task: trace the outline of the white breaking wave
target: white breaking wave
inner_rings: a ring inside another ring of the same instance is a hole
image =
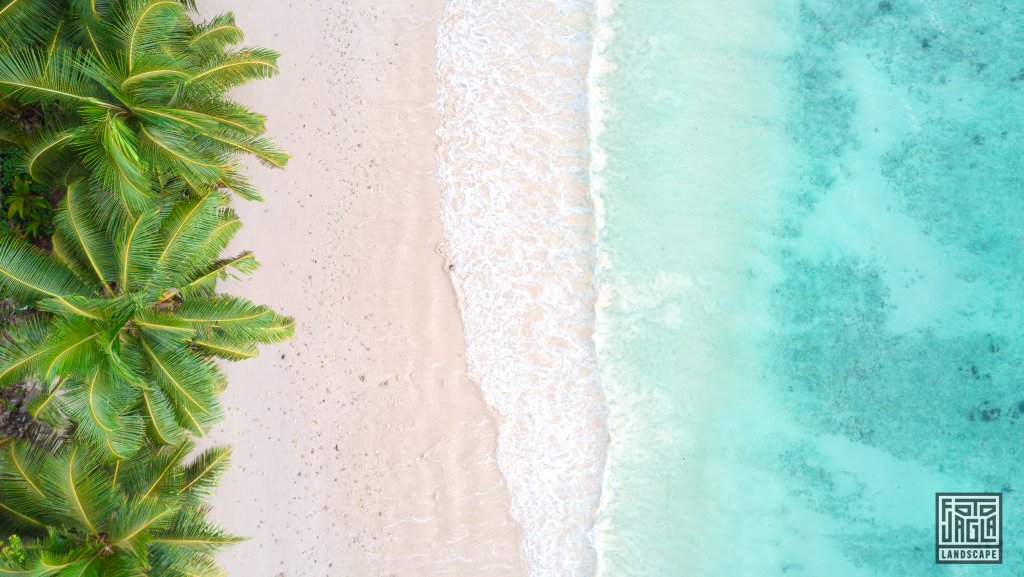
[[[438,33],[437,58],[441,116],[438,157],[442,199],[442,216],[453,283],[458,294],[467,345],[468,376],[481,385],[487,403],[501,415],[497,461],[511,492],[511,515],[523,528],[523,550],[533,577],[593,576],[596,558],[592,535],[608,440],[603,396],[598,380],[593,335],[595,303],[594,278],[596,251],[595,222],[589,189],[588,72],[591,57],[593,4],[583,0],[449,0]]]
[[[601,145],[601,137],[604,133],[607,116],[613,112],[601,84],[604,77],[614,71],[615,67],[606,54],[614,38],[614,31],[610,23],[614,12],[614,0],[596,0],[594,6],[594,38],[592,45],[588,78],[589,146],[592,157],[589,176],[591,200],[594,207],[598,241],[596,247],[594,278],[597,299],[595,303],[594,340],[600,375],[604,376],[607,370],[607,355],[603,355],[605,346],[604,335],[607,324],[605,313],[611,299],[611,287],[605,277],[612,266],[609,255],[601,248],[600,236],[605,227],[604,184],[601,173],[605,168],[607,159],[606,152]],[[607,447],[599,504],[594,528],[595,572],[596,577],[604,577],[608,574],[607,563],[604,557],[611,531],[610,524],[605,514],[608,502],[613,498],[611,489],[608,483],[607,473],[612,465],[612,447]],[[606,402],[606,426],[610,429],[611,409]]]

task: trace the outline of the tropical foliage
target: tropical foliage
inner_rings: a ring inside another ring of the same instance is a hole
[[[38,444],[10,440],[0,447],[0,510],[0,530],[16,534],[25,545],[22,555],[6,559],[0,575],[137,577],[218,577],[223,575],[211,555],[239,540],[208,521],[202,500],[227,466],[230,451],[223,447],[210,448],[188,463],[185,459],[194,446],[190,443],[154,449],[148,457],[111,463],[87,446],[54,438]]]
[[[34,182],[18,168],[17,155],[15,151],[0,144],[0,197],[4,214],[0,221],[0,234],[10,233],[35,243],[46,244],[46,240],[53,233],[52,226],[54,204],[51,199],[54,191],[41,183]]]
[[[44,190],[33,182],[16,175],[12,178],[10,189],[5,191],[3,203],[9,223],[14,223],[9,230],[23,237],[34,239],[44,233],[52,219],[52,208],[44,195]]]
[[[224,388],[224,377],[211,357],[233,360],[256,356],[256,344],[276,342],[290,336],[293,321],[243,299],[215,294],[215,283],[231,271],[249,273],[257,266],[250,252],[225,259],[217,257],[240,226],[234,213],[224,207],[224,197],[216,193],[147,211],[107,236],[92,206],[91,194],[81,181],[70,184],[56,221],[53,256],[44,255],[14,238],[0,239],[0,287],[12,296],[50,314],[42,319],[31,319],[12,329],[19,339],[0,345],[0,383],[33,379],[46,385],[30,412],[51,422],[69,419],[78,424],[76,434],[109,451],[112,458],[127,458],[142,445],[144,429],[159,443],[179,443],[186,429],[202,437],[221,416],[215,394]]]
[[[0,574],[45,577],[206,577],[223,575],[211,556],[237,539],[207,521],[203,500],[227,465],[228,449],[212,447],[190,461],[195,436],[205,436],[222,415],[216,397],[227,384],[217,361],[255,357],[258,346],[290,337],[294,322],[266,307],[218,292],[218,280],[251,273],[258,265],[251,252],[221,256],[241,224],[229,205],[232,196],[260,199],[239,168],[245,155],[280,168],[288,158],[263,136],[264,118],[225,97],[228,89],[277,73],[276,52],[239,45],[243,36],[230,13],[196,25],[192,0],[0,0],[0,140],[17,149],[14,169],[4,160],[4,209],[12,226],[0,232],[0,288],[5,308],[15,303],[19,312],[0,326],[0,387],[18,387],[34,426],[0,439]]]
[[[59,185],[84,177],[95,188],[113,193],[102,200],[109,215],[130,220],[145,211],[168,183],[179,180],[199,195],[218,188],[233,191],[246,198],[259,198],[239,169],[238,155],[252,155],[270,166],[283,167],[288,157],[262,136],[264,118],[225,98],[225,91],[249,81],[277,73],[276,52],[254,47],[232,48],[243,38],[230,13],[196,26],[188,16],[186,6],[175,0],[128,0],[108,1],[8,0],[0,12],[0,31],[8,45],[0,61],[0,98],[14,106],[44,108],[48,120],[44,129],[27,133],[10,126],[0,128],[0,136],[23,147],[23,170],[34,180]],[[15,26],[20,19],[31,20],[32,26]]]

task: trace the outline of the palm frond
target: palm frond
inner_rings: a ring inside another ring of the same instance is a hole
[[[181,319],[202,326],[221,328],[273,319],[274,312],[266,306],[257,305],[246,299],[224,295],[206,299],[190,299],[181,304],[176,315]]]
[[[27,174],[35,180],[42,182],[55,178],[61,178],[69,173],[69,167],[73,165],[76,157],[73,145],[80,132],[73,129],[62,130],[58,128],[44,130],[27,137],[25,144],[26,151],[23,157],[23,165]]]
[[[251,252],[247,251],[234,257],[216,261],[207,269],[194,276],[182,287],[181,292],[184,297],[200,296],[205,297],[213,296],[216,291],[217,281],[232,277],[237,278],[231,271],[233,270],[242,275],[251,275],[260,265]]]
[[[178,311],[179,317],[194,323],[199,327],[205,327],[228,342],[240,345],[244,343],[273,343],[292,337],[294,330],[294,323],[293,319],[279,315],[264,305],[257,305],[245,299],[225,295],[206,299],[200,298],[191,299],[182,304]]]
[[[116,245],[118,265],[118,275],[117,280],[121,290],[126,292],[137,290],[152,273],[154,265],[160,251],[160,221],[158,211],[154,209],[141,214],[132,221],[123,224],[116,237]]]
[[[214,392],[214,386],[222,378],[220,372],[214,364],[204,359],[189,355],[183,351],[163,349],[143,339],[142,344],[152,366],[152,371],[161,388],[171,402],[178,424],[200,436],[205,436],[212,426],[222,419],[221,409]]]
[[[72,519],[91,535],[96,535],[102,532],[117,507],[115,488],[104,475],[98,474],[104,461],[93,451],[81,446],[73,446],[51,457],[45,461],[41,478],[46,496],[47,504],[54,512],[67,519]]]
[[[50,349],[43,336],[36,335],[31,338],[25,337],[0,341],[0,385],[19,382],[26,377],[40,374],[40,368]]]
[[[110,463],[78,441],[63,442],[54,438],[35,445],[20,441],[0,449],[0,530],[17,532],[25,538],[26,560],[19,569],[0,569],[0,574],[20,574],[38,577],[126,577],[142,575],[153,577],[222,577],[211,555],[240,540],[206,520],[207,508],[195,504],[194,499],[213,484],[222,450],[213,448],[187,467],[183,459],[192,447],[191,443],[156,450],[152,458],[140,457]],[[205,488],[181,491],[190,479]]]
[[[133,500],[124,506],[121,513],[114,521],[110,529],[109,537],[112,546],[133,556],[140,559],[145,559],[147,554],[147,547],[151,539],[150,534],[154,532],[166,530],[170,525],[178,511],[178,507],[170,503],[150,500]]]
[[[44,104],[57,101],[73,105],[88,103],[107,108],[120,109],[116,105],[107,103],[100,99],[101,94],[99,89],[84,72],[88,67],[81,55],[75,52],[64,49],[57,49],[52,54],[45,50],[31,50],[5,53],[0,60],[0,97],[13,99],[26,104]]]
[[[59,206],[54,222],[56,233],[64,238],[65,256],[74,259],[80,268],[88,271],[108,294],[115,294],[109,282],[117,282],[117,263],[115,247],[92,208],[96,203],[90,203],[83,181],[75,181],[68,186],[66,196]]]
[[[266,118],[259,114],[238,103],[219,97],[211,97],[207,94],[189,92],[184,95],[185,99],[183,105],[187,110],[181,111],[193,118],[202,118],[216,122],[225,130],[235,130],[255,136],[264,133]]]
[[[193,500],[207,497],[210,491],[215,487],[230,464],[231,448],[222,446],[215,446],[207,449],[181,470],[182,474],[173,490],[178,494]]]
[[[132,320],[149,339],[171,347],[187,341],[195,334],[195,328],[191,323],[182,320],[173,314],[167,314],[149,310],[138,310]]]
[[[80,280],[66,267],[22,241],[9,236],[0,236],[0,287],[10,296],[22,302],[30,303],[46,297],[60,298],[93,293],[90,287]]]
[[[222,187],[244,199],[258,202],[264,199],[246,177],[233,167],[227,171],[217,183]]]
[[[241,42],[244,38],[244,32],[236,25],[234,14],[229,12],[217,16],[208,22],[195,26],[189,35],[188,47],[193,50],[212,55],[220,54],[226,49]]]
[[[26,146],[26,138],[27,136],[21,128],[12,123],[0,124],[0,142],[5,142],[19,146]],[[0,103],[2,103],[2,98],[0,98]]]
[[[105,314],[104,310],[107,304],[102,300],[75,295],[64,298],[48,298],[37,301],[36,306],[38,310],[66,317],[71,316],[94,320],[101,320]]]
[[[43,533],[46,527],[55,517],[48,506],[42,475],[48,460],[45,453],[35,451],[26,443],[9,441],[0,448],[0,494],[4,495],[0,502],[0,530],[30,535]]]
[[[49,38],[58,25],[62,7],[60,0],[0,0],[0,36],[3,40],[3,47],[7,50],[14,50],[44,43]]]
[[[188,508],[182,510],[172,525],[167,529],[154,534],[153,543],[175,549],[213,554],[228,546],[241,542],[243,540],[213,525],[206,519],[205,512],[200,508]]]
[[[234,135],[224,132],[220,134],[206,134],[207,138],[226,147],[228,151],[241,152],[255,156],[265,166],[276,168],[284,168],[290,156],[278,149],[274,145],[269,139],[245,135]]]
[[[142,402],[141,411],[153,439],[160,444],[168,444],[172,445],[180,443],[185,439],[184,431],[178,423],[170,398],[160,388],[142,392]]]
[[[157,501],[166,495],[175,493],[181,484],[183,461],[194,448],[194,443],[186,441],[179,444],[156,448],[144,459],[135,459],[127,463],[123,469],[121,484],[127,495],[135,501]]]
[[[249,339],[235,337],[231,335],[214,334],[209,336],[195,338],[192,343],[199,352],[228,360],[238,361],[258,357],[258,351],[256,343]]]
[[[173,132],[167,129],[150,126],[140,126],[140,152],[152,158],[154,166],[164,170],[177,172],[183,177],[199,183],[215,182],[222,176],[228,165],[219,149],[209,146],[200,146],[195,142],[188,139],[179,132]]]
[[[98,368],[94,374],[82,381],[69,385],[59,399],[59,411],[64,422],[76,422],[75,436],[92,446],[107,452],[108,459],[125,459],[134,455],[141,447],[145,438],[145,423],[139,415],[129,414],[130,409],[136,405],[141,393],[121,378]]]
[[[99,345],[103,337],[98,327],[90,320],[78,318],[58,319],[51,325],[51,329],[44,343],[46,347],[45,353],[39,358],[39,377],[48,379],[64,375],[82,375],[91,373],[91,369],[102,362],[102,350]]]
[[[113,7],[117,2],[117,0],[67,0],[68,7],[72,15],[77,19],[87,19],[91,21],[99,21],[109,16]]]
[[[88,131],[84,132],[85,136],[76,141],[86,167],[92,174],[92,178],[98,188],[119,195],[122,199],[131,219],[152,205],[153,194],[143,161],[140,156],[137,134],[128,125],[122,117],[107,110],[97,110],[91,118]]]
[[[279,54],[275,51],[263,48],[250,47],[231,52],[227,52],[212,62],[202,70],[193,75],[188,83],[191,88],[214,94],[222,94],[228,90],[254,80],[270,78],[278,73],[277,61]]]
[[[188,271],[196,260],[211,260],[209,254],[196,253],[205,246],[205,241],[218,226],[218,212],[225,202],[224,197],[218,194],[211,193],[206,196],[187,202],[178,203],[161,224],[162,247],[153,265],[161,277],[167,277],[168,286],[178,286],[182,272]]]
[[[91,55],[101,64],[107,65],[107,56],[110,52],[110,41],[104,33],[103,22],[109,18],[112,5],[116,0],[66,0],[68,7],[65,30],[66,45],[77,47]]]
[[[164,48],[172,50],[184,43],[186,30],[191,24],[186,15],[182,4],[177,0],[122,0],[117,14],[112,20],[107,32],[115,41],[116,49],[128,62],[128,72],[132,71],[137,58],[148,53],[157,52]]]
[[[119,90],[124,94],[133,96],[132,100],[133,104],[132,109],[138,111],[142,103],[158,103],[167,101],[167,94],[176,91],[181,83],[190,78],[189,66],[179,58],[175,58],[162,53],[155,55],[149,55],[136,59],[131,72],[124,75],[120,81]]]
[[[217,564],[212,556],[199,552],[194,552],[163,546],[158,546],[150,548],[150,560],[151,568],[148,575],[152,577],[227,577],[227,572]]]

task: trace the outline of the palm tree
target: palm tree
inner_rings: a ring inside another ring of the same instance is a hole
[[[47,313],[15,325],[7,342],[0,343],[0,384],[29,380],[40,383],[38,395],[28,408],[31,414],[58,427],[67,419],[76,423],[75,436],[105,450],[111,458],[123,459],[134,454],[148,436],[160,444],[179,444],[187,431],[203,437],[222,416],[216,396],[225,386],[224,376],[212,358],[235,360],[256,356],[257,344],[277,342],[292,335],[293,321],[249,300],[216,294],[216,282],[230,274],[248,274],[258,265],[250,252],[223,259],[219,255],[241,225],[233,212],[226,208],[227,196],[221,192],[175,202],[168,200],[118,227],[112,239],[105,231],[93,197],[98,194],[78,180],[71,183],[58,211],[53,255],[45,255],[20,240],[0,237],[0,287],[14,298]]]
[[[77,443],[51,439],[43,444],[9,441],[0,444],[0,532],[20,535],[26,548],[26,560],[11,567],[0,562],[0,575],[24,575],[42,577],[140,577],[221,577],[224,572],[214,563],[213,554],[240,540],[207,521],[207,509],[200,503],[226,468],[230,451],[222,447],[212,447],[187,464],[184,460],[194,446],[190,443],[153,449],[151,457],[111,463],[90,448]]]
[[[252,80],[276,75],[277,52],[253,47],[234,48],[243,38],[230,13],[198,25],[189,18],[186,5],[176,0],[121,0],[114,2],[71,0],[0,0],[0,31],[6,34],[7,49],[0,50],[0,100],[16,107],[41,107],[47,117],[46,128],[27,134],[19,127],[0,122],[0,136],[22,146],[24,170],[36,180],[60,186],[79,178],[88,179],[92,187],[114,193],[112,198],[100,198],[111,216],[130,221],[152,206],[158,192],[176,180],[200,195],[219,187],[253,200],[260,197],[239,171],[239,155],[252,155],[269,166],[284,167],[288,157],[263,136],[265,118],[225,98],[225,91]],[[31,18],[31,26],[18,24]]]

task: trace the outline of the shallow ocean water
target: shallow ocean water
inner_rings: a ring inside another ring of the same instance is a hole
[[[1024,267],[1024,179],[1021,175],[1024,66],[1024,2],[941,0],[842,1],[838,0],[649,0],[613,3],[601,15],[606,34],[595,52],[612,66],[598,76],[594,184],[602,209],[600,288],[605,295],[597,326],[601,381],[607,398],[610,442],[595,544],[601,576],[793,576],[1016,575],[1024,558],[1024,507],[1021,502],[1024,411]],[[935,565],[935,492],[1003,492],[1004,565],[958,566]]]

